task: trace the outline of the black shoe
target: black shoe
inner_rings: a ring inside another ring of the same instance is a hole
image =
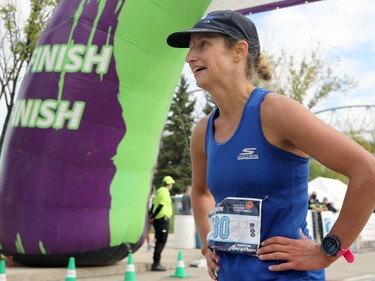
[[[151,271],[165,271],[167,270],[166,267],[165,267],[160,264],[152,264],[151,269]]]

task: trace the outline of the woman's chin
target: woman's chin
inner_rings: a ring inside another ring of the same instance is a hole
[[[196,82],[196,86],[202,89],[206,89],[205,88],[206,83],[203,83],[205,82],[200,79],[197,79]]]

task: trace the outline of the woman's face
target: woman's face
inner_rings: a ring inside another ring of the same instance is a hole
[[[189,51],[186,58],[186,61],[189,65],[195,77],[197,86],[198,86],[204,89],[209,89],[211,85],[218,85],[233,72],[234,65],[233,60],[234,51],[226,47],[223,35],[215,33],[199,33],[197,34],[192,34],[190,40]]]

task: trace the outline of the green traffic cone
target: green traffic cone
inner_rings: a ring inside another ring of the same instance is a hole
[[[170,276],[170,277],[179,278],[186,278],[190,277],[186,274],[185,269],[185,267],[183,259],[183,256],[181,251],[180,250],[178,254],[178,258],[177,265],[175,270],[175,274]]]
[[[133,254],[131,253],[129,253],[128,257],[128,261],[126,270],[125,274],[124,281],[136,281],[135,267],[134,265],[133,258]]]
[[[6,265],[5,260],[0,260],[0,281],[5,281],[7,280],[6,275]]]
[[[70,257],[69,259],[67,271],[65,281],[76,281],[76,274],[75,259],[74,257]]]

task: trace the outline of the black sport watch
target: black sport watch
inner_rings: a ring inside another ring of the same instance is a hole
[[[344,249],[340,248],[340,241],[337,237],[337,236],[332,235],[328,235],[323,238],[321,246],[325,254],[329,256],[337,256],[339,257],[344,256],[344,258],[348,261],[346,262],[352,263],[354,260],[354,256],[350,249]]]

